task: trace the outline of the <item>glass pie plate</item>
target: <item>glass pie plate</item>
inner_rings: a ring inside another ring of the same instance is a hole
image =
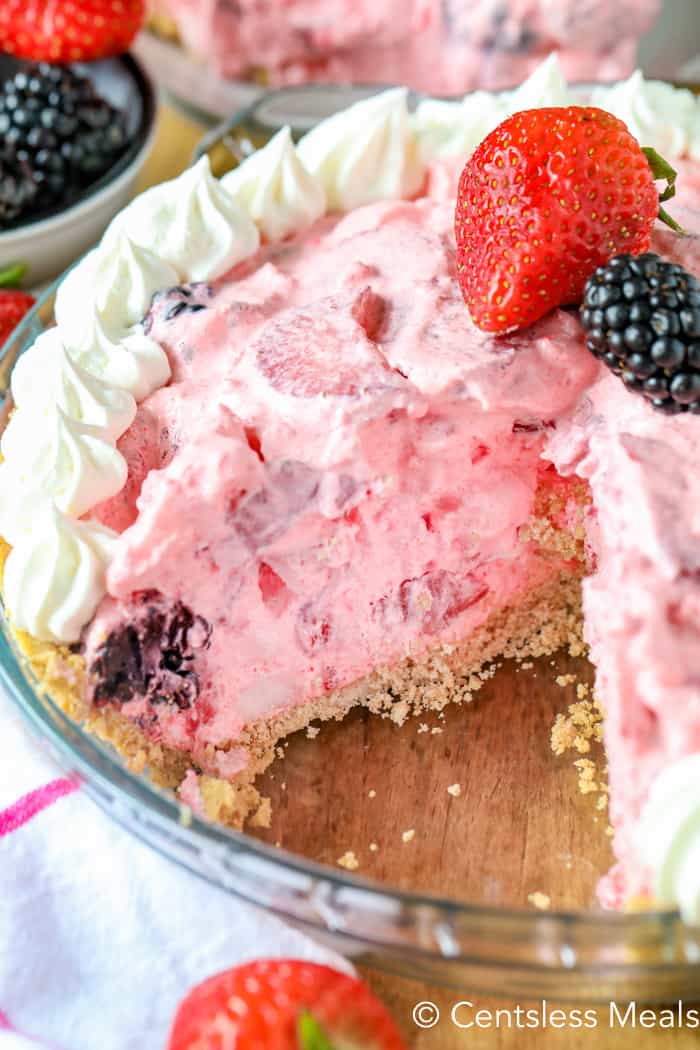
[[[0,637],[0,679],[12,705],[63,770],[82,779],[85,792],[115,820],[158,851],[204,879],[299,926],[367,966],[417,979],[499,996],[589,1002],[615,1000],[665,1002],[696,997],[700,983],[700,930],[686,927],[675,912],[604,913],[596,902],[595,885],[612,861],[605,812],[595,804],[601,793],[581,794],[575,759],[595,761],[597,778],[605,760],[596,743],[588,754],[553,755],[549,731],[557,714],[576,701],[578,687],[591,683],[592,670],[583,658],[562,653],[519,664],[502,660],[471,702],[409,719],[401,727],[356,708],[346,719],[291,736],[259,786],[272,801],[272,824],[242,833],[198,819],[172,795],[127,769],[117,753],[71,721],[39,687],[2,614]],[[47,291],[0,352],[0,394],[7,392],[14,360],[53,319],[55,285]],[[246,112],[205,143],[204,147],[238,155],[257,137],[261,127]],[[0,422],[5,420],[11,406],[6,396]]]

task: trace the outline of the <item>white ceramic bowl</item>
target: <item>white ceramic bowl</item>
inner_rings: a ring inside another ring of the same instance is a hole
[[[88,71],[102,94],[125,111],[130,124],[131,145],[123,157],[76,202],[63,210],[0,232],[0,269],[15,263],[25,263],[28,267],[24,285],[35,286],[55,276],[97,242],[112,218],[128,201],[135,182],[153,145],[156,123],[155,89],[143,69],[129,55],[93,64]]]

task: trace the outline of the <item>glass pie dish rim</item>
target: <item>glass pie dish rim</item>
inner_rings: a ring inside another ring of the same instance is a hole
[[[478,904],[458,899],[395,889],[359,876],[335,870],[226,827],[201,820],[143,775],[129,771],[109,746],[97,740],[40,691],[12,633],[3,606],[0,645],[0,678],[16,708],[50,747],[62,767],[79,776],[91,797],[136,835],[217,886],[323,935],[330,935],[383,955],[400,953],[411,961],[469,962],[504,969],[512,965],[527,974],[562,973],[574,975],[608,972],[621,977],[664,971],[671,956],[683,974],[700,977],[700,929],[687,928],[674,910],[625,913],[586,911],[546,911]],[[12,364],[45,326],[44,314],[53,322],[53,297],[65,273],[48,287],[0,351],[0,397],[8,391]],[[262,873],[275,882],[276,904],[254,897],[249,885],[259,886]],[[653,965],[628,962],[631,944],[659,954]],[[175,852],[191,838],[190,854],[212,855],[202,866],[189,863]],[[308,883],[297,903],[306,900],[311,911],[293,907],[290,879]],[[381,939],[372,939],[366,928],[381,919],[386,931]],[[507,949],[518,946],[532,952],[525,959],[512,962]],[[502,953],[478,955],[478,948],[499,943]],[[251,865],[260,867],[249,884],[239,882]],[[233,864],[236,888],[223,877]],[[580,963],[592,951],[594,959]],[[160,842],[152,841],[157,830]]]

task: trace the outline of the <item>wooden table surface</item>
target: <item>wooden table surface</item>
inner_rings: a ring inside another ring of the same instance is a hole
[[[594,1030],[575,1031],[569,1028],[526,1029],[513,1027],[461,1030],[449,1022],[450,1006],[464,998],[471,999],[477,1008],[513,1010],[517,1004],[506,1000],[493,1000],[470,993],[469,989],[457,991],[428,986],[364,969],[364,975],[393,1012],[405,1035],[408,1045],[416,1050],[450,1050],[470,1046],[483,1050],[514,1048],[521,1050],[624,1050],[657,1050],[661,1047],[672,1046],[680,1050],[700,1047],[700,1030],[640,1027],[608,1028],[606,1009],[598,1006],[599,1026]],[[202,126],[164,103],[161,107],[159,130],[154,150],[139,180],[139,190],[176,174],[188,165],[194,147],[203,132]],[[435,1028],[420,1032],[413,1023],[410,1015],[414,1004],[422,1000],[430,1000],[440,1008],[441,1020]],[[525,1002],[521,1005],[525,1008],[533,1005]]]

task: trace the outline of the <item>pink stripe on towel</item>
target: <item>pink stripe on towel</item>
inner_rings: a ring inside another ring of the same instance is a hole
[[[4,810],[0,811],[0,838],[14,831],[30,820],[44,809],[63,797],[78,789],[78,782],[70,778],[59,778],[29,793],[21,798]]]

